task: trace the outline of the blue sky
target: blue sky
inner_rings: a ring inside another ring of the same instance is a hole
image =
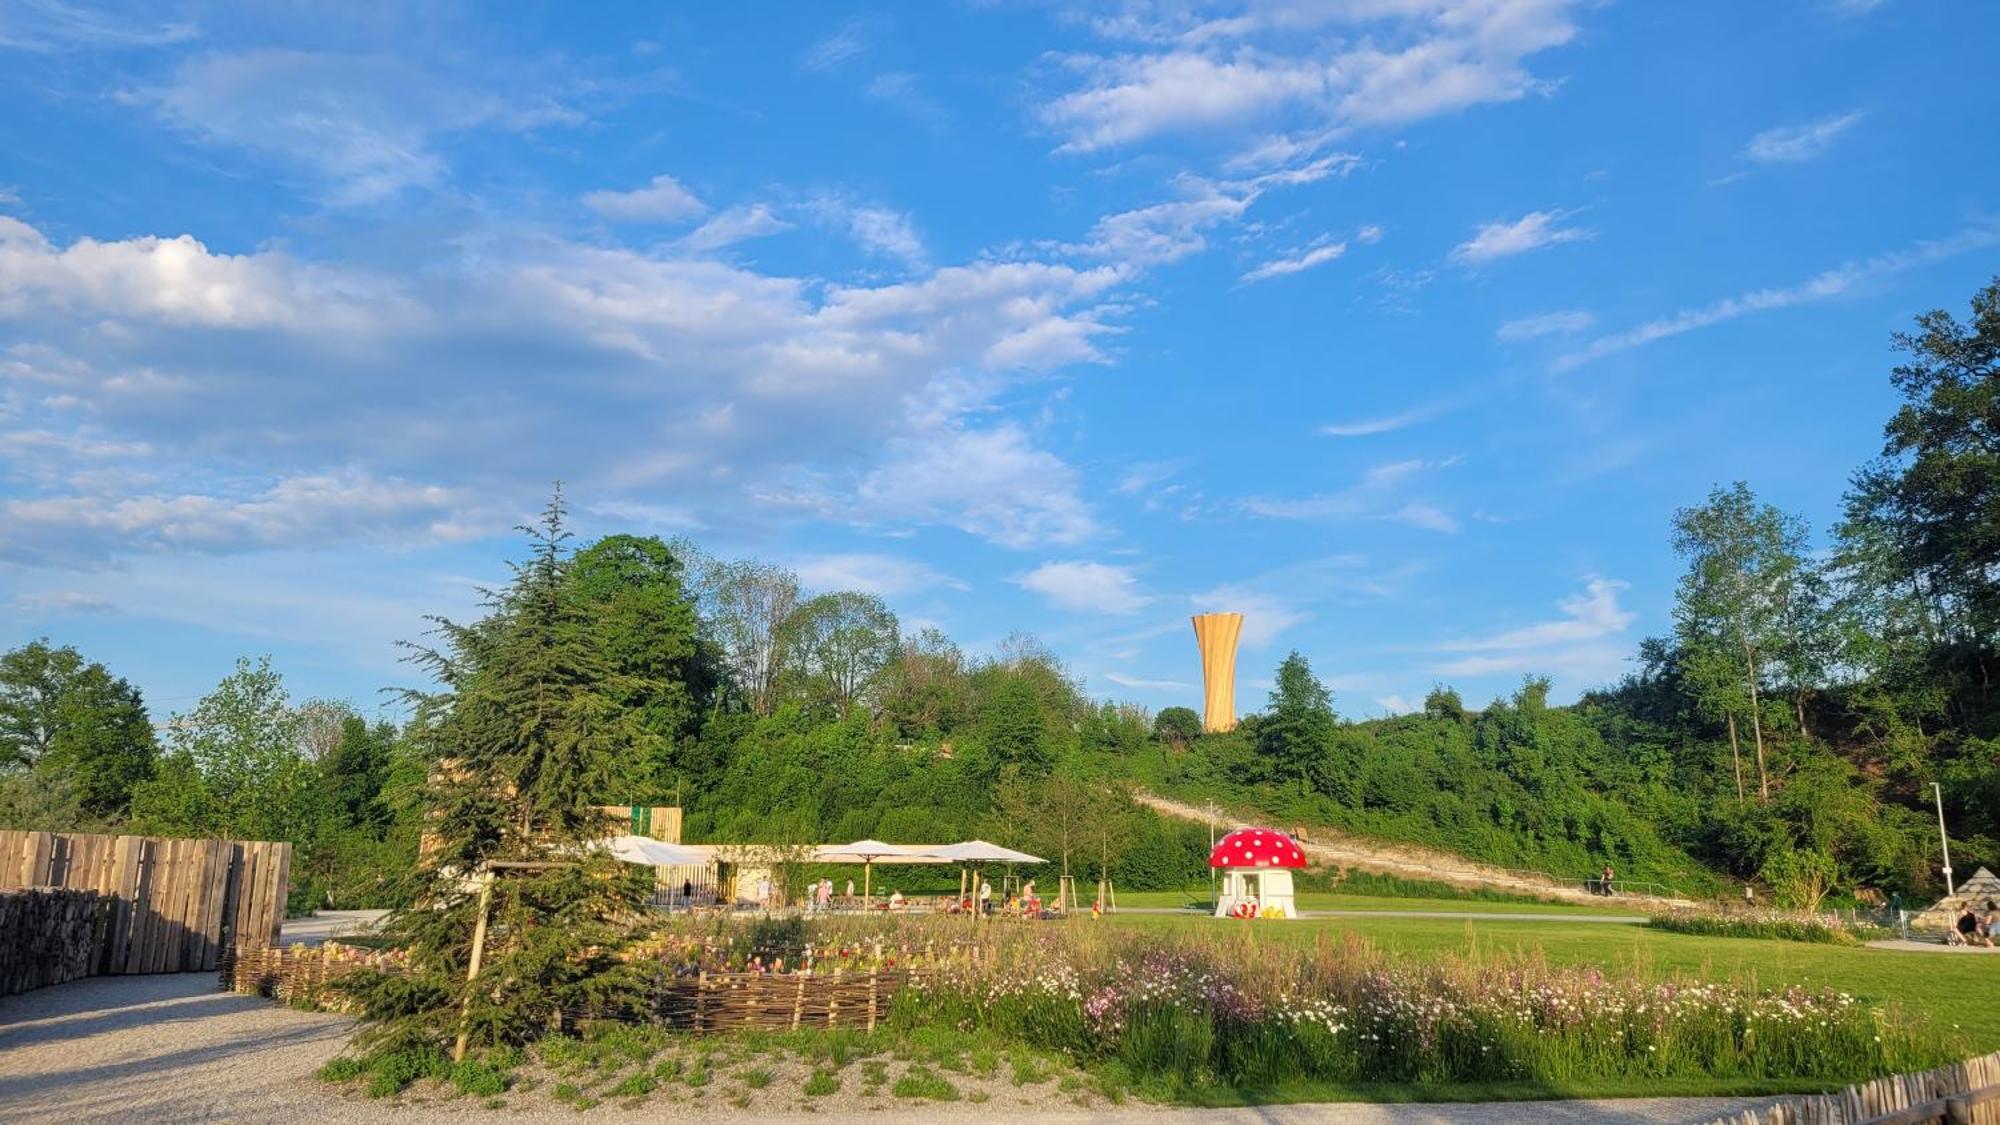
[[[1234,3],[831,5],[386,5],[362,14],[296,5],[93,6],[0,0],[0,644],[47,634],[134,678],[160,712],[186,708],[242,654],[272,653],[295,693],[357,699],[413,679],[392,642],[420,634],[423,613],[465,614],[519,548],[510,531],[564,479],[580,530],[690,534],[713,552],[789,563],[816,589],[866,588],[978,653],[1015,628],[1040,634],[1097,693],[1159,706],[1199,701],[1191,611],[1246,613],[1240,699],[1254,707],[1286,649],[1306,652],[1350,716],[1404,709],[1440,680],[1479,703],[1545,672],[1564,699],[1623,674],[1638,639],[1670,627],[1669,514],[1734,478],[1825,528],[1894,404],[1887,337],[1923,309],[1963,305],[2000,266],[1994,6],[1822,0],[1674,5],[1520,0],[1250,0]]]

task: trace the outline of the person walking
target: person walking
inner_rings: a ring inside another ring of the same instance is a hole
[[[990,915],[992,890],[990,881],[982,880],[980,890],[980,911],[982,915]]]
[[[1600,886],[1600,893],[1604,896],[1608,897],[1612,895],[1615,875],[1614,869],[1607,863],[1603,869]]]

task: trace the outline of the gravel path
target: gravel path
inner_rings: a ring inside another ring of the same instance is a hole
[[[142,1122],[146,1125],[206,1121],[291,1124],[327,1121],[368,1125],[438,1120],[473,1123],[577,1122],[577,1112],[545,1102],[488,1112],[469,1099],[427,1104],[392,1104],[336,1093],[311,1075],[343,1046],[350,1026],[345,1017],[294,1011],[257,998],[220,993],[208,973],[159,976],[95,978],[0,1000],[0,1120],[12,1123]],[[1107,1120],[1182,1125],[1484,1125],[1518,1121],[1636,1125],[1703,1122],[1769,1099],[1645,1099],[1616,1101],[1431,1105],[1298,1105],[1216,1110],[1159,1109],[1134,1105],[1085,1113],[1034,1111],[1039,1125]],[[1022,1113],[997,1099],[985,1105],[928,1106],[860,1113],[818,1112],[798,1118],[823,1123],[910,1125],[947,1118],[997,1119]],[[607,1105],[585,1116],[613,1121],[764,1119],[768,1113],[732,1113],[719,1106],[651,1104],[635,1112]]]

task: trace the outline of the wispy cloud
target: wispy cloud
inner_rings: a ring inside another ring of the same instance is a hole
[[[1460,265],[1475,266],[1549,246],[1592,238],[1596,233],[1589,228],[1560,226],[1570,213],[1557,211],[1534,211],[1512,222],[1496,221],[1481,225],[1472,238],[1454,248],[1449,257]]]
[[[1863,116],[1859,110],[1803,124],[1773,128],[1757,134],[1746,145],[1742,154],[1743,158],[1757,163],[1795,163],[1813,160],[1821,156]]]
[[[582,201],[586,207],[610,219],[633,222],[674,222],[694,218],[706,213],[708,207],[672,175],[658,175],[643,187],[626,191],[596,190],[583,195]]]
[[[1863,283],[2000,243],[2000,224],[1973,226],[1945,238],[1923,242],[1909,249],[1842,264],[1792,286],[1752,291],[1672,314],[1625,331],[1598,336],[1582,348],[1558,357],[1551,366],[1558,371],[1568,370],[1599,359],[1677,335],[1759,313],[1830,299],[1847,293]]]
[[[1453,676],[1553,673],[1592,685],[1614,678],[1629,659],[1630,645],[1626,636],[1637,615],[1620,604],[1618,596],[1630,586],[1622,581],[1594,576],[1587,579],[1583,590],[1558,601],[1559,617],[1482,636],[1445,641],[1432,647],[1439,653],[1465,654],[1438,661],[1430,669],[1435,674]]]
[[[1368,436],[1400,430],[1436,417],[1451,409],[1451,403],[1434,403],[1391,415],[1349,422],[1324,424],[1319,428],[1319,432],[1325,435],[1344,438]]]
[[[832,34],[814,43],[801,57],[800,64],[803,69],[813,72],[822,72],[834,69],[843,63],[864,54],[870,47],[859,22],[850,22]]]
[[[836,553],[793,560],[792,568],[804,586],[815,591],[854,591],[888,597],[896,597],[938,588],[966,591],[967,584],[917,560],[877,553]]]
[[[1088,561],[1051,561],[1011,580],[1023,588],[1040,595],[1056,607],[1074,612],[1124,614],[1135,612],[1151,602],[1152,598],[1142,593],[1136,576],[1131,568]]]
[[[1241,275],[1239,280],[1247,284],[1306,271],[1340,258],[1347,250],[1346,242],[1335,242],[1317,246],[1291,256],[1268,261]]]
[[[1455,460],[1437,462],[1414,459],[1377,465],[1366,471],[1359,482],[1343,490],[1300,498],[1253,498],[1243,502],[1244,511],[1265,518],[1293,520],[1330,520],[1349,519],[1393,522],[1446,533],[1458,531],[1459,523],[1453,515],[1435,503],[1408,495],[1408,486],[1427,473],[1456,464]]]
[[[1593,314],[1583,310],[1565,310],[1511,320],[1502,324],[1496,332],[1496,338],[1505,342],[1514,342],[1552,335],[1572,335],[1587,330],[1594,322]]]
[[[705,252],[743,241],[775,235],[792,229],[793,224],[781,218],[766,204],[757,204],[733,207],[716,215],[681,240],[681,245],[692,251]]]

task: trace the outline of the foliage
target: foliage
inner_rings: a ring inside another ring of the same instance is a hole
[[[1834,945],[1858,945],[1862,942],[1852,931],[1824,918],[1801,914],[1779,913],[1730,913],[1688,910],[1655,915],[1647,922],[1651,927],[1671,932],[1701,936],[1779,940]]]
[[[126,681],[112,676],[102,663],[87,663],[74,647],[53,647],[43,638],[0,655],[0,827],[49,829],[115,821],[129,809],[133,787],[151,776],[157,749],[139,691]]]
[[[531,553],[506,589],[489,594],[487,615],[471,625],[438,620],[443,648],[417,650],[417,660],[436,675],[441,689],[421,699],[418,719],[436,761],[421,794],[429,845],[420,858],[410,907],[391,916],[387,931],[406,952],[406,973],[359,973],[345,981],[369,1022],[368,1040],[388,1050],[440,1045],[460,1032],[477,1044],[498,1045],[527,1041],[558,1025],[564,1010],[642,1003],[642,991],[619,955],[646,888],[629,870],[592,845],[608,828],[598,804],[631,782],[631,766],[648,735],[618,702],[633,680],[613,662],[601,622],[574,585],[559,493],[530,534]],[[479,977],[465,980],[480,915],[490,914]]]
[[[1202,734],[1202,719],[1193,709],[1181,705],[1162,709],[1154,719],[1153,736],[1160,741],[1183,749]]]

